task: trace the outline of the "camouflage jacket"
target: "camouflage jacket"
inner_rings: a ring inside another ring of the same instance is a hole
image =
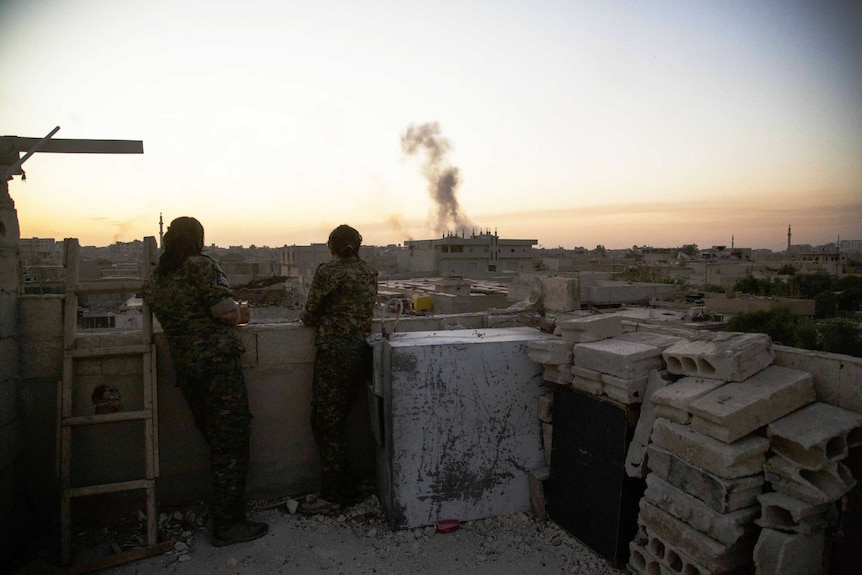
[[[339,258],[320,265],[315,272],[305,306],[301,313],[301,319],[304,324],[319,327],[315,340],[318,345],[334,338],[352,338],[363,339],[371,333],[373,311],[377,294],[377,270],[356,255],[343,258]]]
[[[143,296],[161,325],[168,341],[174,362],[179,369],[188,368],[205,369],[209,364],[216,363],[233,356],[239,356],[244,350],[235,333],[235,328],[221,323],[211,314],[211,307],[233,296],[225,274],[211,258],[202,255],[189,257],[178,269],[163,277],[156,268],[144,284]]]

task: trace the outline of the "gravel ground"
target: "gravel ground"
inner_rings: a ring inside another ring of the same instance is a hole
[[[118,575],[177,574],[290,574],[321,573],[359,575],[472,573],[494,575],[573,574],[618,575],[626,571],[611,568],[606,560],[583,545],[551,521],[538,521],[532,513],[517,513],[500,517],[464,522],[454,532],[437,533],[433,527],[391,531],[375,495],[371,495],[339,517],[290,515],[280,502],[252,502],[250,516],[255,520],[269,523],[270,533],[259,540],[218,548],[211,546],[204,508],[177,510],[159,517],[160,537],[178,541],[168,553],[103,570],[98,573]],[[143,538],[138,529],[125,537],[105,532],[76,534],[77,563],[87,559],[86,538],[98,541],[103,548],[111,538],[124,550],[136,546]]]

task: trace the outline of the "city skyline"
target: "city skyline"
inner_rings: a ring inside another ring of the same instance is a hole
[[[692,2],[679,0],[647,4],[630,1],[424,3],[376,1],[364,4],[249,1],[241,6],[221,1],[180,3],[158,0],[142,5],[122,0],[44,1],[11,0],[0,5],[0,49],[16,56],[0,62],[0,132],[25,137],[42,137],[59,124],[58,138],[143,140],[143,156],[36,153],[24,166],[29,178],[9,182],[23,237],[76,237],[85,245],[107,245],[157,234],[157,219],[193,215],[204,224],[209,244],[275,246],[324,242],[330,230],[341,222],[353,225],[375,246],[432,238],[456,229],[496,229],[501,237],[536,239],[542,248],[725,245],[785,250],[789,224],[796,244],[818,245],[862,236],[862,33],[862,5],[849,0]]]

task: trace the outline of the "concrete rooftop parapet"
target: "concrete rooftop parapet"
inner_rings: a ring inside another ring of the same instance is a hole
[[[817,470],[848,456],[849,448],[862,444],[862,415],[817,401],[767,425],[767,434],[774,452],[791,460],[804,469]]]
[[[763,529],[753,552],[755,566],[759,575],[809,575],[823,573],[825,534],[823,529],[811,534],[793,533],[786,533],[770,529]]]
[[[720,477],[731,479],[761,473],[769,443],[767,438],[751,435],[729,444],[725,443],[703,434],[687,426],[677,424],[659,417],[654,425],[652,436],[655,444],[673,453],[691,464]]]
[[[828,521],[832,519],[831,515],[837,511],[832,503],[814,504],[777,492],[763,493],[758,497],[761,507],[761,513],[756,523],[762,527],[786,532],[811,533],[824,528]]]
[[[794,462],[779,455],[775,455],[767,460],[764,466],[765,479],[770,483],[775,491],[815,504],[834,502],[841,498],[855,486],[856,482],[848,468],[840,462],[833,462],[829,465],[817,470],[810,470],[802,469]]]
[[[646,488],[644,497],[657,507],[690,525],[702,533],[726,545],[733,545],[744,537],[755,537],[757,528],[754,522],[761,510],[760,505],[753,505],[727,513],[719,513],[697,498],[665,481],[652,472],[646,476]]]
[[[689,404],[693,401],[724,385],[726,381],[715,379],[692,377],[684,377],[656,392],[650,399],[655,406],[656,415],[681,424],[688,424],[692,418],[689,409]]]
[[[665,547],[672,542],[672,546],[701,566],[702,572],[711,574],[724,573],[736,568],[750,564],[752,559],[752,549],[755,543],[755,536],[745,536],[732,545],[722,543],[703,533],[652,504],[647,499],[641,499],[639,504],[640,510],[638,522],[649,535],[659,538]]]
[[[559,338],[554,339],[534,340],[528,342],[528,357],[536,363],[561,365],[566,364],[571,364],[573,356],[573,346]]]
[[[651,443],[646,450],[650,472],[688,493],[692,494],[719,513],[728,513],[757,504],[757,496],[762,493],[765,481],[762,473],[729,479],[719,477],[690,464],[671,453]]]
[[[744,333],[719,333],[709,339],[683,341],[673,345],[664,350],[663,355],[669,372],[680,375],[702,377],[732,381],[743,381],[772,364],[775,356],[770,337],[764,334]]]
[[[731,382],[691,402],[688,408],[692,414],[691,428],[726,443],[731,443],[815,400],[813,381],[810,373],[778,366],[770,366],[741,382]]]
[[[555,333],[559,333],[564,341],[571,344],[598,341],[619,335],[622,331],[622,319],[620,315],[614,314],[601,314],[562,321],[557,324]]]
[[[575,344],[574,349],[574,364],[579,367],[590,369],[624,379],[631,379],[648,376],[649,372],[654,369],[662,369],[661,349],[655,347],[635,342],[612,338],[600,341]]]

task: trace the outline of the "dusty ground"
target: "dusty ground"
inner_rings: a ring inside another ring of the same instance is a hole
[[[324,573],[352,575],[423,574],[431,575],[469,573],[494,575],[575,574],[620,575],[623,571],[611,568],[607,561],[584,546],[552,522],[538,520],[530,513],[517,513],[502,517],[465,522],[455,532],[437,533],[433,527],[394,531],[390,528],[374,495],[339,517],[289,515],[284,506],[274,507],[275,502],[252,503],[252,518],[269,523],[270,533],[259,540],[218,548],[211,546],[203,509],[176,510],[160,516],[160,534],[179,541],[175,549],[164,554],[99,571],[103,574],[124,575],[171,574],[302,574]],[[113,540],[123,549],[133,547],[143,539],[139,530],[125,535],[109,532],[76,534],[76,565],[110,551],[107,540]]]

